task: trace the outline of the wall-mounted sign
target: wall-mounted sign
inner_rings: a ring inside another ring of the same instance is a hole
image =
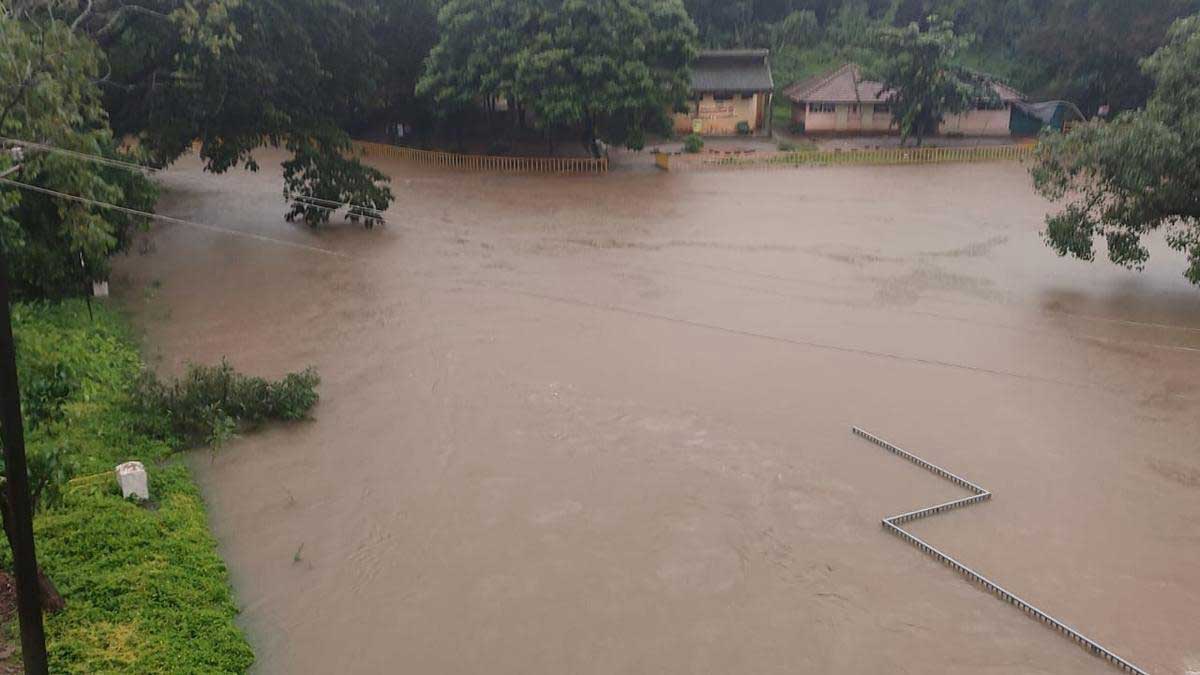
[[[698,107],[698,117],[705,119],[728,118],[735,116],[735,107],[733,103],[721,102],[715,102],[711,103],[701,102]]]

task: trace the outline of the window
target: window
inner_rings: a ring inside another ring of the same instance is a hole
[[[890,104],[874,104],[874,114],[890,114],[891,112]]]
[[[727,94],[715,93],[712,98],[716,101],[722,101],[733,100],[734,96],[733,94]]]
[[[857,104],[851,104],[850,107],[850,113],[854,114],[858,114],[859,112],[859,105]]]
[[[817,102],[809,103],[809,112],[814,113],[832,113],[836,112],[836,105],[833,103]]]

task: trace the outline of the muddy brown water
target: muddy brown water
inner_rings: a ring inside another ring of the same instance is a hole
[[[855,423],[989,488],[991,503],[913,524],[914,532],[1152,673],[1200,669],[1200,293],[1185,282],[1181,257],[1156,244],[1146,273],[1057,259],[1038,239],[1045,206],[1015,163],[679,175],[620,171],[604,177],[512,177],[455,173],[386,162],[398,199],[383,230],[334,225],[317,233],[283,221],[277,171],[211,177],[187,160],[166,173],[162,212],[228,227],[251,237],[172,225],[158,229],[119,266],[114,291],[135,316],[162,371],[228,356],[238,368],[268,376],[314,364],[324,379],[314,421],[255,433],[193,460],[263,673],[332,672],[489,673],[1104,673],[1103,663],[881,530],[880,518],[963,495],[953,487],[849,434]]]

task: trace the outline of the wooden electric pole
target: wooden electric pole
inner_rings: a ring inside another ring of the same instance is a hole
[[[10,306],[9,278],[6,255],[0,250],[0,437],[3,443],[6,479],[5,493],[10,518],[11,538],[24,668],[27,675],[45,675],[48,671],[48,664],[32,520],[32,509],[28,475]],[[17,169],[20,165],[0,173],[1,178]]]

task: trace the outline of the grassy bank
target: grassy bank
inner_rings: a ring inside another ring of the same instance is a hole
[[[234,622],[237,611],[228,583],[227,572],[206,523],[204,506],[187,466],[171,459],[172,443],[142,431],[153,426],[128,404],[132,387],[143,366],[136,346],[119,316],[102,305],[94,305],[92,318],[82,301],[53,305],[20,305],[13,308],[32,477],[46,482],[35,526],[40,563],[66,599],[66,610],[47,618],[51,672],[92,673],[243,672],[254,660],[246,639]],[[118,462],[142,460],[150,476],[151,502],[141,506],[122,499],[111,470]]]

